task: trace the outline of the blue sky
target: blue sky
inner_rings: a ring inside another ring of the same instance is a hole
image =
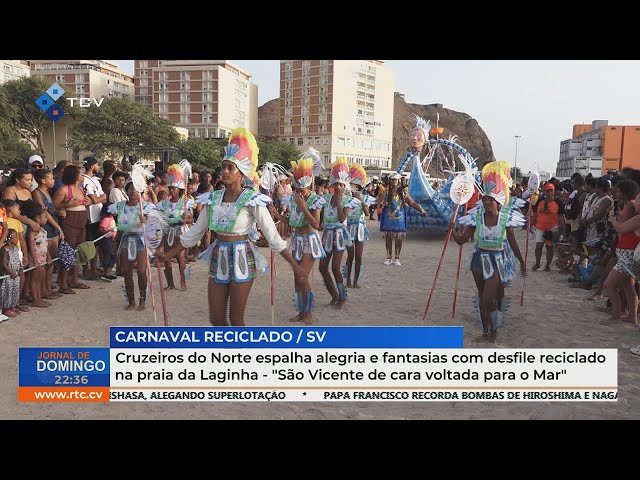
[[[608,120],[610,125],[640,125],[640,60],[386,60],[386,65],[396,73],[396,91],[404,93],[407,102],[421,104],[441,103],[445,108],[465,113],[475,118],[490,139],[496,159],[515,163],[516,135],[520,135],[517,151],[517,165],[525,172],[539,168],[554,173],[559,154],[560,142],[571,137],[573,124],[590,123],[594,120]],[[250,72],[259,92],[259,105],[279,96],[279,60],[229,60]],[[133,73],[133,60],[114,60],[123,70]]]

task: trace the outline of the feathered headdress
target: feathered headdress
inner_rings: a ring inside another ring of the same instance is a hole
[[[178,164],[173,164],[168,167],[167,174],[167,185],[170,187],[176,187],[181,189],[185,189],[185,180],[183,167]]]
[[[338,182],[345,184],[345,186],[348,186],[350,182],[349,169],[346,157],[338,157],[335,162],[332,163],[332,167],[330,177],[330,186]]]
[[[481,173],[484,191],[482,196],[491,196],[501,205],[505,205],[509,200],[509,192],[512,182],[510,174],[511,170],[510,164],[504,161],[495,161],[486,164],[483,168]]]
[[[417,115],[414,114],[416,121],[415,125],[411,128],[411,131],[418,129],[422,130],[424,134],[425,141],[428,142],[429,138],[430,126],[430,122],[429,120],[425,120]]]
[[[293,185],[297,188],[301,188],[310,187],[312,184],[314,176],[313,168],[314,164],[314,159],[310,158],[304,158],[291,162],[291,169],[293,176]]]
[[[250,171],[256,172],[258,164],[258,155],[259,151],[255,137],[250,131],[244,128],[236,128],[231,133],[228,145],[224,147],[225,153],[223,160],[227,160],[233,162],[243,175],[250,178]]]
[[[351,178],[350,183],[359,185],[363,186],[367,184],[366,180],[367,178],[366,172],[361,164],[357,163],[352,163],[349,170],[349,174]]]

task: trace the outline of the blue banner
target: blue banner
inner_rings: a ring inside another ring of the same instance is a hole
[[[334,327],[110,327],[110,348],[300,348],[463,348],[463,327],[426,327],[365,327],[338,326]]]
[[[39,348],[19,348],[19,386],[41,386],[64,387],[99,386],[110,386],[110,373],[109,368],[110,352],[108,348],[75,348],[41,347]]]

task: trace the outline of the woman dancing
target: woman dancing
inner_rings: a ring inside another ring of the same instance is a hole
[[[193,220],[193,210],[195,203],[192,199],[188,199],[184,194],[185,184],[184,168],[177,164],[173,164],[168,167],[167,176],[167,183],[169,191],[169,196],[165,199],[157,203],[156,208],[163,214],[164,219],[168,226],[168,231],[163,240],[163,250],[169,250],[179,238],[183,232],[184,226],[186,231]],[[182,251],[178,256],[178,264],[180,279],[180,289],[184,291],[187,289],[185,277],[186,259],[186,251]],[[164,272],[167,282],[166,290],[170,290],[175,289],[175,286],[172,269],[172,261],[165,262]]]
[[[525,225],[526,220],[519,210],[525,203],[520,199],[509,197],[510,175],[510,165],[506,162],[492,162],[485,165],[482,171],[484,190],[481,201],[478,206],[468,211],[466,215],[459,219],[459,223],[466,227],[460,232],[455,231],[455,219],[450,224],[452,236],[458,245],[464,245],[473,235],[476,243],[472,254],[470,267],[478,290],[478,296],[474,302],[483,331],[480,341],[489,341],[496,344],[498,328],[502,326],[509,301],[504,298],[504,287],[510,285],[515,276],[515,256],[519,261],[522,275],[526,275],[526,266],[515,237],[514,228]]]
[[[350,184],[351,194],[355,201],[357,201],[357,206],[350,209],[347,219],[347,225],[353,244],[347,247],[347,259],[345,267],[346,287],[360,288],[358,281],[360,277],[362,269],[362,258],[364,242],[370,239],[370,233],[367,227],[365,219],[369,217],[369,206],[376,204],[376,198],[369,195],[365,192],[364,187],[367,183],[366,178],[366,173],[362,165],[357,163],[353,163],[350,168]],[[351,274],[353,271],[353,285],[351,282]],[[352,269],[355,258],[355,270]]]
[[[336,308],[342,308],[348,296],[341,271],[341,263],[344,251],[347,247],[353,244],[347,228],[346,220],[350,208],[354,208],[358,203],[353,197],[344,195],[346,186],[350,183],[349,169],[346,157],[339,157],[332,165],[330,177],[330,184],[333,188],[334,194],[329,193],[324,196],[326,203],[323,208],[323,217],[324,227],[322,241],[326,256],[319,261],[319,269],[327,289],[332,298],[330,305]],[[329,270],[330,261],[333,279]]]
[[[179,241],[167,252],[156,251],[157,256],[165,262],[184,250],[193,247],[210,229],[215,235],[215,239],[203,257],[207,261],[210,253],[208,296],[211,325],[225,326],[227,304],[229,303],[229,319],[232,326],[245,326],[244,314],[249,294],[258,270],[257,263],[266,267],[266,263],[249,237],[250,232],[256,234],[256,224],[273,250],[278,253],[292,266],[297,291],[310,291],[306,272],[295,260],[287,248],[287,244],[278,234],[273,220],[266,206],[271,202],[271,198],[257,192],[253,187],[258,179],[256,171],[258,163],[258,146],[252,133],[243,128],[233,130],[226,147],[221,172],[225,188],[204,194],[196,200],[204,206],[194,226],[180,237]]]
[[[324,198],[313,191],[313,178],[314,158],[303,158],[299,160],[291,162],[293,179],[292,184],[295,189],[289,201],[288,217],[283,216],[270,203],[269,210],[276,219],[288,223],[292,230],[291,243],[293,258],[304,270],[307,275],[312,271],[315,260],[325,258],[325,252],[322,246],[322,241],[317,230],[320,224],[320,213],[326,202]],[[307,325],[312,323],[312,312],[314,301],[314,296],[311,290],[295,290],[295,304],[298,314],[289,320],[293,322],[304,321]]]

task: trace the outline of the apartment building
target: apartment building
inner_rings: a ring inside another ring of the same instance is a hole
[[[42,77],[49,83],[57,83],[64,88],[69,97],[104,98],[122,97],[133,100],[134,94],[134,82],[132,76],[120,70],[116,64],[102,60],[29,60],[32,76]]]
[[[243,127],[257,135],[258,117],[258,90],[256,85],[251,82],[251,74],[226,60],[134,60],[135,101],[152,108],[155,114],[171,121],[178,126],[188,129],[189,136],[205,138],[225,138],[234,128]]]
[[[30,70],[29,63],[25,60],[0,60],[0,84],[9,81],[16,80],[23,77],[28,77],[30,74]]]
[[[573,134],[571,139],[565,140],[560,144],[560,155],[556,170],[556,178],[569,178],[573,173],[578,172],[585,176],[590,173],[595,176],[600,176],[610,170],[620,170],[625,167],[640,169],[640,126],[608,126],[608,120],[596,120],[589,124],[578,124],[573,126]]]
[[[338,157],[345,156],[351,162],[357,162],[367,167],[391,168],[392,159],[393,117],[395,74],[379,60],[280,60],[280,93],[279,138],[296,146],[303,152],[312,146],[319,151],[326,165],[332,162]]]

